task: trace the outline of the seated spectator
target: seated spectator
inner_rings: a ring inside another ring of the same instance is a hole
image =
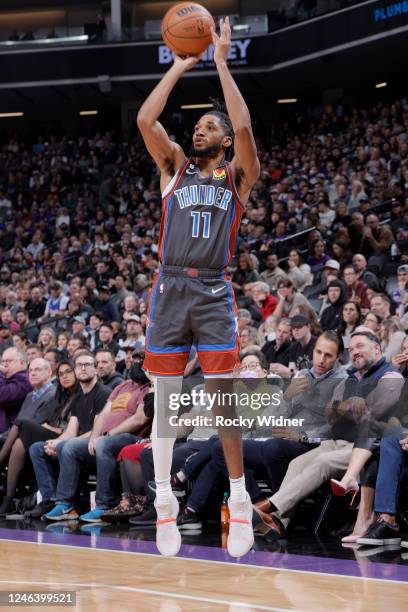
[[[63,286],[60,281],[56,281],[51,283],[49,287],[50,292],[50,296],[46,304],[44,314],[39,320],[40,323],[44,322],[51,318],[59,317],[63,317],[66,313],[69,300],[68,296],[63,293]]]
[[[23,309],[24,308],[19,308],[16,312],[15,318],[17,323],[19,326],[19,332],[25,334],[30,342],[36,341],[38,335],[38,331],[36,325],[30,322],[29,319],[27,310]]]
[[[292,249],[289,254],[288,263],[288,268],[287,277],[292,281],[293,285],[297,291],[302,292],[306,286],[309,286],[313,284],[313,277],[310,266],[304,262],[303,258],[300,251],[296,249]]]
[[[35,474],[38,487],[42,497],[42,504],[34,508],[35,517],[53,509],[58,495],[64,500],[67,490],[71,491],[72,483],[77,486],[79,474],[78,465],[71,460],[75,454],[76,448],[83,448],[84,442],[88,444],[95,418],[101,412],[107,401],[110,391],[97,377],[95,358],[88,350],[78,351],[74,359],[75,374],[81,388],[72,405],[71,414],[67,427],[57,438],[49,439],[45,442],[37,442],[31,445],[29,451]],[[64,505],[62,509],[58,509],[59,520],[79,517],[72,507]],[[65,459],[68,469],[62,472],[57,481],[55,469]]]
[[[346,241],[339,238],[333,241],[332,246],[332,251],[334,259],[339,262],[341,269],[344,269],[346,265],[350,264],[352,259],[352,255],[350,250]]]
[[[124,379],[127,380],[130,378],[130,373],[133,363],[143,363],[145,347],[141,344],[134,347],[126,347],[124,351],[125,351],[125,358],[119,366],[121,372]]]
[[[308,259],[307,262],[310,267],[315,280],[319,278],[322,271],[326,263],[330,260],[330,256],[326,252],[326,247],[324,241],[320,239],[317,239],[312,242],[311,247],[311,254]]]
[[[381,291],[381,283],[376,275],[372,272],[367,269],[367,260],[362,254],[358,253],[353,256],[352,264],[358,276],[358,280],[364,282],[365,284],[376,292]]]
[[[335,207],[336,216],[331,226],[330,230],[334,235],[343,228],[347,228],[351,222],[351,216],[348,212],[347,204],[344,202],[338,202]]]
[[[114,304],[119,311],[122,303],[126,296],[131,295],[131,292],[126,288],[125,279],[122,275],[118,274],[115,278],[114,283],[115,292],[111,299]]]
[[[26,349],[26,353],[28,364],[30,364],[33,359],[43,357],[43,354],[41,349],[39,345],[35,344],[29,344]]]
[[[240,334],[240,347],[242,351],[250,346],[256,345],[260,345],[259,344],[258,334],[256,328],[250,326],[246,326],[248,327],[243,328]]]
[[[33,389],[26,397],[18,415],[0,451],[0,466],[5,465],[8,461],[6,494],[0,507],[0,516],[5,516],[15,510],[13,499],[16,490],[18,478],[24,467],[28,440],[35,441],[48,439],[59,435],[47,424],[55,415],[55,405],[54,401],[56,389],[51,380],[51,367],[47,360],[39,358],[33,360],[29,367],[29,379]],[[36,439],[31,439],[33,434]]]
[[[280,365],[279,370],[275,364],[274,371],[284,378],[290,378],[299,370],[311,367],[313,351],[316,341],[316,337],[312,335],[310,323],[307,317],[301,315],[297,315],[290,320],[292,335],[294,341],[290,347],[288,356],[289,362],[289,366]]]
[[[278,258],[276,253],[268,253],[266,257],[266,268],[260,275],[260,279],[269,285],[270,291],[275,291],[277,288],[277,284],[280,278],[285,277],[285,271],[279,267],[278,262]]]
[[[397,317],[391,317],[382,321],[379,334],[381,341],[382,350],[387,361],[391,362],[393,358],[399,353],[401,345],[406,336],[405,332],[403,330],[400,322]]]
[[[338,335],[342,340],[344,349],[342,359],[343,363],[348,363],[348,349],[351,336],[358,326],[361,325],[361,310],[359,304],[352,301],[347,301],[343,306],[341,313],[340,321],[338,327]]]
[[[276,308],[278,301],[274,296],[270,294],[269,285],[264,282],[259,281],[252,284],[251,292],[253,300],[255,304],[259,310],[261,314],[261,320],[263,321],[269,316],[273,314]]]
[[[56,335],[54,331],[51,327],[43,327],[40,332],[38,336],[37,344],[38,344],[42,352],[52,348],[55,348],[56,344]]]
[[[383,320],[388,319],[391,315],[391,301],[389,297],[385,294],[381,293],[382,294],[374,294],[370,300],[370,311],[376,315],[379,315]]]
[[[242,308],[241,307],[238,311],[237,315],[238,333],[240,334],[243,328],[247,327],[248,326],[252,326],[253,322],[250,311],[246,309]]]
[[[69,357],[69,358],[73,359],[77,351],[82,350],[86,348],[86,343],[84,337],[81,335],[74,335],[69,338],[67,345],[67,353]]]
[[[3,324],[9,327],[11,333],[17,333],[20,329],[19,324],[14,321],[12,311],[8,308],[3,308],[0,318],[2,324]]]
[[[134,294],[130,294],[125,297],[123,301],[123,312],[122,317],[125,322],[129,317],[134,315],[139,316],[139,307],[138,302]]]
[[[276,337],[277,319],[273,315],[269,315],[261,324],[258,329],[258,334],[259,344],[261,347],[265,344],[263,343],[274,340]]]
[[[118,309],[110,297],[110,289],[108,285],[104,284],[100,286],[98,299],[94,303],[94,307],[95,311],[99,312],[103,316],[105,321],[109,323],[113,321],[117,321],[119,317]]]
[[[48,520],[61,520],[68,512],[72,512],[81,464],[97,465],[96,508],[80,517],[84,522],[100,522],[103,512],[116,506],[117,500],[116,457],[123,447],[150,433],[151,423],[144,413],[143,400],[149,389],[150,383],[140,366],[134,365],[130,381],[125,381],[110,394],[103,409],[94,421],[90,436],[84,436],[72,442],[69,452],[66,443],[59,453],[60,474],[56,491],[55,507],[44,516]]]
[[[56,375],[57,367],[62,358],[62,354],[59,350],[55,348],[50,349],[45,351],[43,355],[45,359],[49,362],[51,369],[51,380],[54,384],[57,382]]]
[[[402,341],[401,346],[398,353],[392,358],[392,364],[399,370],[402,375],[406,378],[408,377],[408,336],[405,336]]]
[[[13,334],[12,340],[13,338],[13,346],[18,350],[24,353],[25,353],[29,342],[27,336],[23,333],[19,333],[14,335]]]
[[[66,332],[59,332],[57,338],[57,348],[61,353],[65,353],[66,355],[68,342],[70,338],[70,334]]]
[[[255,265],[253,260],[249,254],[245,253],[241,253],[238,258],[236,271],[232,275],[232,284],[235,290],[241,291],[244,284],[256,282],[259,278],[259,274],[255,269]]]
[[[126,336],[122,339],[119,340],[119,344],[120,350],[125,346],[134,346],[140,343],[145,344],[145,337],[142,331],[141,321],[139,315],[132,315],[125,321],[126,331]],[[120,354],[121,350],[119,351],[119,355],[122,359],[124,357]]]
[[[99,312],[95,312],[90,315],[89,321],[89,325],[86,329],[87,333],[87,338],[91,351],[94,351],[100,343],[99,332],[101,326],[104,322],[103,316]]]
[[[279,491],[257,508],[255,514],[255,524],[259,524],[263,531],[272,530],[276,537],[280,537],[284,534],[297,503],[303,499],[329,478],[334,478],[347,470],[352,453],[353,443],[341,436],[354,439],[359,431],[358,425],[353,426],[349,419],[359,411],[365,412],[368,408],[375,419],[384,419],[398,400],[402,388],[403,378],[395,379],[396,373],[391,365],[387,363],[381,353],[379,342],[372,333],[354,333],[351,339],[349,350],[351,363],[355,367],[348,371],[348,377],[336,387],[328,409],[328,414],[332,424],[333,439],[322,441],[318,447],[291,461]],[[346,483],[341,482],[346,491]],[[389,377],[394,379],[390,385]],[[371,444],[369,440],[367,446]]]
[[[363,325],[372,330],[374,334],[375,334],[379,337],[381,326],[383,319],[380,315],[370,311],[363,320]]]
[[[289,278],[285,278],[278,281],[278,292],[277,294],[279,301],[273,313],[277,319],[284,318],[289,318],[297,314],[297,310],[301,305],[307,307],[311,310],[313,310],[310,304],[303,294],[302,294],[295,289],[292,282]]]
[[[389,262],[391,257],[391,247],[394,242],[394,238],[391,229],[388,225],[380,225],[378,216],[374,214],[370,214],[366,219],[366,225],[363,229],[363,238],[361,244],[361,251],[368,259],[369,266],[376,266],[379,274],[384,264]]]
[[[332,259],[330,259],[325,263],[323,271],[321,275],[320,282],[316,283],[311,286],[306,288],[306,294],[308,298],[321,298],[323,294],[327,293],[327,286],[330,281],[335,280],[339,277],[340,267],[340,263]]]
[[[405,313],[406,307],[407,302],[408,304],[408,265],[404,264],[406,265],[399,266],[397,272],[397,287],[390,292],[390,296],[392,301],[396,306],[395,312],[402,320]]]
[[[99,377],[103,384],[113,391],[114,389],[124,381],[123,377],[120,373],[116,371],[116,362],[114,354],[108,350],[102,348],[98,348],[95,354],[97,372]]]
[[[321,231],[327,231],[334,221],[336,214],[334,210],[330,207],[328,197],[325,193],[321,193],[318,197],[318,206],[317,204],[319,222],[318,226]]]
[[[367,285],[362,281],[358,280],[358,276],[353,266],[345,266],[343,273],[343,277],[346,288],[346,295],[347,299],[358,303],[365,314],[369,309],[370,305],[367,294]]]
[[[7,349],[13,346],[13,338],[11,330],[9,325],[0,321],[0,355]]]
[[[340,323],[341,315],[345,301],[344,288],[338,280],[333,280],[328,284],[327,291],[328,306],[324,309],[320,318],[320,325],[323,331],[332,330],[337,330]]]
[[[43,317],[47,304],[47,300],[42,295],[40,287],[34,286],[31,290],[30,295],[30,299],[27,305],[27,310],[30,320],[37,323],[39,319]]]
[[[26,355],[15,348],[10,348],[5,350],[1,357],[0,368],[0,435],[0,444],[4,443],[5,435],[13,424],[18,413],[27,395],[31,392],[32,388],[28,375],[27,366],[27,359]]]
[[[81,335],[83,336],[85,340],[87,340],[86,323],[85,319],[79,315],[72,317],[72,333],[75,335]]]
[[[279,369],[278,365],[289,366],[289,359],[290,349],[292,345],[292,337],[290,319],[281,319],[276,328],[276,340],[266,342],[262,347],[262,352],[265,356],[271,372],[280,375]]]
[[[102,348],[111,352],[116,356],[119,350],[119,345],[114,338],[114,331],[112,325],[108,323],[103,323],[99,329],[99,343],[96,348],[98,350]]]

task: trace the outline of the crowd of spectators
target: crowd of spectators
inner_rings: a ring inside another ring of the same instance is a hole
[[[144,400],[153,392],[140,369],[146,333],[148,292],[159,266],[157,246],[161,212],[158,172],[137,137],[132,141],[118,140],[109,131],[90,137],[39,138],[33,145],[13,136],[0,149],[0,397],[1,466],[7,465],[7,489],[0,513],[11,512],[19,475],[30,455],[43,501],[34,511],[56,521],[75,514],[75,498],[80,463],[96,465],[99,473],[96,510],[86,514],[84,520],[99,520],[104,512],[127,517],[148,508],[141,525],[154,521],[151,451],[148,442],[151,411]],[[284,124],[275,129],[269,141],[256,136],[262,171],[251,195],[239,232],[236,253],[229,270],[237,299],[242,368],[296,384],[286,401],[306,390],[299,387],[298,378],[310,380],[342,370],[344,376],[358,368],[359,352],[375,355],[363,374],[372,376],[371,366],[385,377],[391,372],[403,381],[408,371],[408,101],[398,100],[391,104],[377,103],[368,108],[349,110],[340,105],[297,114],[291,126]],[[199,513],[211,488],[209,460],[222,475],[224,469],[214,432],[196,433],[185,450],[180,447],[174,486],[184,492],[186,480],[195,469],[207,468],[196,506],[191,501],[183,520],[187,526],[199,523]],[[321,474],[320,432],[300,448],[285,450],[285,469],[269,483],[277,494],[290,461],[307,451],[313,451],[320,470],[309,482],[320,484],[324,479],[342,477],[354,448],[350,440],[329,449],[343,458]],[[281,534],[286,525],[277,497],[271,496],[270,506],[258,509],[264,526]],[[377,410],[375,419],[385,423],[402,389],[394,382],[393,391]],[[201,373],[193,348],[185,375]],[[34,408],[50,388],[54,396],[43,411]],[[170,129],[187,142],[187,136],[175,117]],[[121,482],[115,476],[117,454],[130,444],[132,448],[120,456]],[[353,487],[361,469],[342,485],[345,491]],[[200,455],[186,468],[183,463],[193,452]],[[134,475],[134,464],[141,462],[143,478]],[[358,524],[357,532],[368,526],[367,513]],[[53,464],[59,460],[60,478],[56,481]],[[80,405],[91,410],[85,420],[80,412]],[[125,494],[116,508],[120,483]],[[318,362],[323,352],[331,367]],[[346,401],[343,388],[337,401]],[[367,345],[356,348],[358,337]],[[256,465],[252,448],[249,463]],[[359,449],[375,455],[372,447]],[[277,451],[271,442],[270,457]],[[293,478],[293,465],[286,477]]]

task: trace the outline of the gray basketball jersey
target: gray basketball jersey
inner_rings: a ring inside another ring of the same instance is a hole
[[[175,175],[163,194],[163,205],[159,244],[159,255],[161,263],[166,265],[221,270],[226,267],[234,254],[236,238],[244,208],[240,201],[233,181],[231,167],[228,162],[213,170],[210,176],[202,177],[198,166],[191,160],[187,159]]]

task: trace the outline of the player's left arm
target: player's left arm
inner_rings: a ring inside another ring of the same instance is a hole
[[[220,79],[227,111],[232,123],[234,134],[234,157],[232,161],[232,167],[239,196],[242,202],[246,203],[252,188],[260,173],[260,164],[257,154],[256,146],[252,130],[251,120],[248,108],[240,91],[228,68],[227,61],[229,50],[231,46],[231,32],[229,18],[220,19],[220,33],[219,37],[213,29],[212,33],[214,46],[214,59]]]

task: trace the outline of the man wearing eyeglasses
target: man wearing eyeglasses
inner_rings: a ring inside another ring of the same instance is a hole
[[[30,456],[33,464],[38,486],[42,496],[43,500],[34,516],[39,516],[48,510],[46,517],[51,520],[66,520],[79,517],[72,506],[71,500],[76,491],[79,477],[79,465],[74,458],[79,454],[87,454],[89,439],[95,418],[103,409],[111,391],[97,377],[96,363],[93,354],[85,350],[81,350],[76,353],[74,361],[76,376],[80,384],[81,391],[73,405],[71,416],[66,429],[58,438],[33,444],[30,448]],[[58,458],[60,471],[58,481],[56,481],[53,464]]]
[[[10,428],[27,395],[32,389],[28,376],[26,355],[15,348],[9,348],[4,351],[0,363],[0,434],[7,432]],[[2,436],[0,435],[0,441]]]

